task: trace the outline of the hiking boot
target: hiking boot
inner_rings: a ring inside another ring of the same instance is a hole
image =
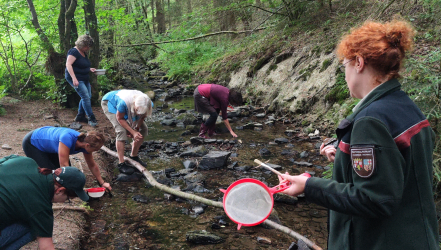
[[[88,123],[88,119],[84,116],[86,115],[80,115],[78,113],[74,120],[74,122],[77,122]]]
[[[89,125],[93,127],[96,127],[97,125],[97,119],[96,121],[95,117],[89,117],[88,122]]]
[[[205,138],[203,139],[208,139],[209,137],[205,135],[207,133],[208,129],[208,127],[203,123],[202,122],[198,137]]]
[[[147,164],[146,164],[142,161],[141,160],[139,157],[140,156],[130,156],[128,157],[135,161],[139,163],[144,167],[147,167]]]
[[[214,125],[209,126],[207,132],[208,136],[210,137],[218,135],[215,131],[215,125],[217,124],[212,124]]]
[[[128,175],[130,175],[134,173],[135,171],[134,167],[128,165],[127,163],[123,162],[124,163],[119,163],[118,166],[117,166],[121,174],[122,173]]]

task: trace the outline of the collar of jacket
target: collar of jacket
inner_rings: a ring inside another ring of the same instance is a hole
[[[362,110],[368,106],[373,102],[393,92],[397,91],[401,89],[401,85],[397,79],[392,79],[383,83],[372,91],[363,101],[357,110],[356,110],[350,115],[341,121],[336,131],[337,136],[340,142],[342,136],[345,134],[348,129],[350,129],[356,115]]]
[[[397,91],[401,89],[401,85],[397,79],[392,79],[388,81],[383,83],[375,89],[370,93],[369,93],[367,97],[359,107],[359,108],[346,118],[346,119],[351,121],[352,122],[356,115],[362,110],[368,106],[373,102],[393,92]]]

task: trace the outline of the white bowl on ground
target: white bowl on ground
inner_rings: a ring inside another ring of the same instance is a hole
[[[90,197],[94,198],[98,198],[103,196],[105,192],[105,188],[101,187],[97,188],[92,188],[86,189],[86,191]]]

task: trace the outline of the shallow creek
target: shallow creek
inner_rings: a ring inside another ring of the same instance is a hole
[[[88,217],[87,235],[82,242],[82,249],[288,249],[295,239],[279,231],[261,226],[243,227],[237,231],[237,225],[227,217],[222,209],[203,205],[179,198],[170,198],[161,191],[151,186],[144,179],[136,182],[112,182],[113,197],[106,196],[90,201],[90,206],[93,210]],[[320,177],[327,163],[324,158],[318,154],[317,144],[321,142],[320,138],[313,139],[302,133],[300,127],[276,121],[274,126],[263,125],[263,129],[259,131],[248,129],[238,130],[234,128],[253,121],[263,123],[267,118],[247,117],[239,117],[231,126],[239,136],[232,144],[226,143],[222,144],[214,143],[203,145],[209,150],[229,151],[233,153],[227,164],[237,162],[237,167],[246,166],[254,167],[246,170],[224,168],[212,170],[193,169],[204,176],[203,186],[207,191],[196,195],[222,202],[223,193],[219,192],[220,188],[227,189],[234,181],[244,178],[253,178],[261,180],[270,187],[278,184],[277,176],[270,172],[255,168],[254,159],[259,159],[282,166],[280,172],[299,173],[307,171]],[[316,205],[307,203],[303,198],[298,198],[294,205],[275,201],[274,206],[281,224],[307,237],[324,248],[326,244],[327,231],[326,227],[327,213],[325,209]],[[149,131],[149,140],[162,140],[164,145],[168,142],[181,144],[197,134],[181,136],[185,129],[176,127],[164,126],[160,124],[161,117],[171,112],[170,108],[192,110],[193,105],[191,96],[167,102],[169,107],[155,113],[154,119],[148,121]],[[141,152],[140,156],[148,165],[147,169],[156,172],[163,171],[168,178],[170,173],[164,170],[173,168],[176,172],[185,168],[182,162],[187,159],[178,157],[180,152],[176,154],[165,154],[165,146],[153,152]],[[187,232],[196,230],[205,230],[223,238],[223,243],[202,245],[190,243],[186,240]],[[182,190],[187,186],[182,177],[170,178],[173,186],[178,186]],[[108,156],[108,168],[117,177],[116,159]],[[222,133],[214,138],[234,140],[229,133]],[[264,147],[272,153],[264,158],[258,153]],[[275,138],[286,138],[290,142],[281,144],[273,143]],[[309,162],[313,166],[301,166],[292,162]],[[193,157],[188,159],[199,163],[202,157]],[[155,107],[162,107],[163,101],[155,101]],[[284,134],[286,130],[298,131],[289,135]],[[202,208],[204,212],[198,215],[194,214]],[[191,145],[182,150],[184,151],[195,146]],[[156,157],[148,157],[153,153]]]

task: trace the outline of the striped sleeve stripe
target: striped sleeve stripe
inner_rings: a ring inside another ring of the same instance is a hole
[[[339,146],[339,148],[343,153],[350,154],[350,144],[346,143],[342,141],[340,141],[338,148]]]
[[[399,135],[394,138],[394,140],[396,144],[399,149],[400,150],[404,149],[410,146],[410,142],[413,136],[419,133],[423,128],[427,127],[431,126],[430,125],[427,119],[416,124],[404,131]]]

